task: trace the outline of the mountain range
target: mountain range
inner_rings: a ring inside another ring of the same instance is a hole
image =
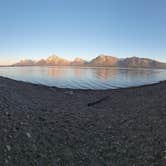
[[[146,58],[133,57],[121,59],[113,56],[104,55],[100,55],[93,59],[89,61],[84,60],[80,58],[76,58],[72,61],[62,58],[56,55],[51,55],[53,56],[50,56],[46,59],[42,59],[37,61],[29,60],[22,60],[17,63],[16,63],[11,66],[83,66],[102,67],[121,67],[130,68],[128,67],[137,68],[166,68],[166,63],[161,62],[154,60]]]

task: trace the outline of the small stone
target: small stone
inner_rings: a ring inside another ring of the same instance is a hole
[[[20,122],[20,125],[24,125],[24,122]]]
[[[5,159],[5,163],[8,164],[8,159]]]
[[[31,135],[28,131],[26,134],[28,138],[31,138]]]
[[[10,151],[11,150],[11,146],[10,145],[6,145],[7,150]]]
[[[12,139],[12,135],[8,135],[8,138]]]
[[[29,113],[27,116],[28,120],[30,117]]]
[[[75,93],[72,91],[67,91],[63,93],[69,94],[72,95]]]
[[[5,112],[6,117],[7,116],[10,116],[10,113],[9,112]]]
[[[109,129],[111,129],[113,127],[109,125],[108,128]]]

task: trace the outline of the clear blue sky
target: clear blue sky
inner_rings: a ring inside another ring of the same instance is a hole
[[[24,58],[33,59],[45,58],[53,53],[69,59],[73,58],[77,56],[87,59],[93,58],[94,57],[101,53],[113,55],[119,57],[137,56],[142,57],[146,57],[161,60],[166,62],[166,0],[0,0],[0,63],[11,63],[11,61],[19,60]]]

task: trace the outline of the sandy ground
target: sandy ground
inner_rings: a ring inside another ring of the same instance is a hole
[[[12,80],[0,77],[0,166],[6,165],[13,166],[166,166],[166,82],[134,88],[130,88],[114,90],[105,90],[101,91],[61,89],[57,88],[31,84]]]

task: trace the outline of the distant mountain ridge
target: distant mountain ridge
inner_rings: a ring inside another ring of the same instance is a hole
[[[29,60],[22,60],[17,63],[16,63],[11,66],[83,66],[102,67],[121,67],[130,68],[128,67],[137,68],[166,68],[166,63],[161,62],[154,60],[146,58],[132,57],[121,59],[113,56],[105,55],[102,54],[89,61],[84,60],[80,58],[76,58],[72,61],[67,60],[56,55],[49,56],[47,59],[42,59],[37,61]]]

